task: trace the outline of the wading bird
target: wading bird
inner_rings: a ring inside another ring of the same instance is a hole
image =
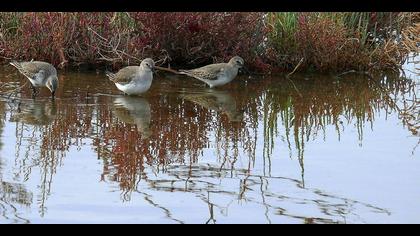
[[[20,73],[27,77],[31,84],[32,92],[32,96],[35,97],[38,92],[36,88],[41,87],[47,87],[51,92],[52,99],[55,97],[55,93],[58,87],[58,80],[57,71],[55,67],[49,63],[40,61],[20,62],[12,61],[14,62],[10,62],[11,65],[17,68]]]
[[[141,62],[140,66],[127,66],[120,70],[116,73],[106,72],[106,74],[109,78],[116,86],[118,89],[128,95],[139,95],[146,92],[150,89],[153,79],[153,74],[155,65],[154,61],[150,58],[146,58]]]
[[[234,56],[228,63],[224,63],[212,64],[202,67],[190,70],[180,70],[180,74],[183,74],[197,79],[207,84],[212,88],[225,85],[233,80],[237,75],[239,69],[244,67],[244,60],[238,56]]]

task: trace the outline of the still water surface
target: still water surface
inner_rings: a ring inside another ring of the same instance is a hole
[[[31,100],[30,91],[27,85],[7,99],[10,91],[24,84],[25,80],[11,68],[0,68],[2,98],[0,102],[0,223],[420,223],[420,190],[419,119],[418,78],[403,79],[390,77],[375,81],[362,77],[348,76],[340,79],[331,77],[310,75],[293,77],[293,82],[284,78],[237,78],[232,84],[212,91],[193,79],[159,74],[148,94],[142,97],[124,97],[102,74],[67,72],[61,76],[57,99],[51,102],[45,89],[36,100]]]

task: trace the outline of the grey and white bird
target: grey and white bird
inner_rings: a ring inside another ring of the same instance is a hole
[[[58,80],[57,71],[55,67],[49,63],[40,61],[20,62],[12,61],[14,62],[10,62],[11,65],[18,69],[18,71],[26,77],[30,82],[33,93],[33,97],[35,97],[37,93],[36,88],[41,87],[47,87],[51,92],[52,98],[55,98],[55,93],[58,88]]]
[[[106,72],[107,77],[115,84],[118,89],[128,95],[138,95],[142,94],[146,92],[150,89],[153,79],[153,75],[155,64],[152,58],[146,58],[141,62],[140,66],[128,66],[123,68],[116,73]]]
[[[244,60],[238,56],[234,56],[228,63],[224,63],[212,64],[202,67],[190,70],[180,70],[180,74],[183,74],[197,79],[207,84],[212,88],[224,85],[231,82],[237,75],[239,69],[244,67]]]

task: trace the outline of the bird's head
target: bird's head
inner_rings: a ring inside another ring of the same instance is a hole
[[[47,83],[46,82],[46,87],[50,90],[53,97],[55,96],[55,93],[58,88],[58,79],[57,75],[53,75],[49,77]]]
[[[229,62],[229,64],[230,64],[235,67],[240,68],[244,67],[244,59],[238,56],[236,56],[232,58]]]
[[[152,58],[148,58],[144,59],[141,63],[140,66],[143,70],[148,71],[154,72],[155,68],[155,63]]]

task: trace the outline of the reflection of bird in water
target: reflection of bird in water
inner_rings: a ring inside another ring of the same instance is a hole
[[[144,135],[145,139],[146,138],[150,137],[151,133],[150,127],[151,119],[151,110],[149,102],[146,99],[138,97],[119,97],[114,100],[114,114],[122,121],[128,124],[134,124],[137,126],[137,130]]]
[[[25,124],[36,125],[49,125],[52,121],[56,119],[57,112],[56,105],[55,101],[50,102],[32,101],[28,103],[21,103],[18,108],[17,113],[12,115],[10,119],[11,122],[21,122]]]
[[[191,93],[187,92],[179,96],[184,99],[199,105],[207,109],[217,111],[225,114],[231,122],[238,122],[242,121],[243,117],[243,111],[238,109],[237,104],[233,95],[226,91],[218,91],[210,89],[200,93]]]

